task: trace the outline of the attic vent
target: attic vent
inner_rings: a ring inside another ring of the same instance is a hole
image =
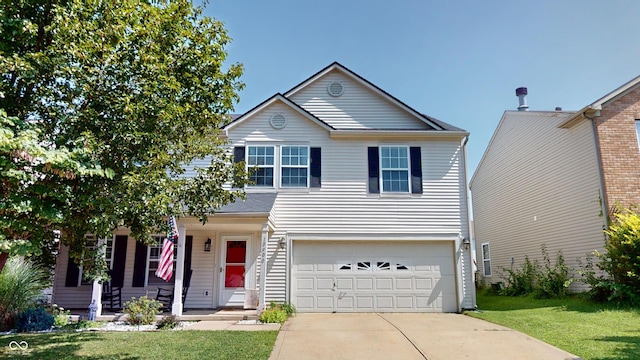
[[[273,128],[277,129],[281,129],[285,127],[287,122],[285,116],[282,114],[278,113],[271,116],[270,120],[270,124]]]
[[[332,96],[336,97],[341,96],[344,90],[343,86],[340,82],[334,81],[328,85],[328,93]]]

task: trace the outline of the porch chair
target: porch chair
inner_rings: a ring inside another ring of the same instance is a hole
[[[120,310],[122,308],[121,291],[121,287],[112,286],[111,281],[102,283],[102,299],[103,307],[113,312]]]
[[[161,310],[163,312],[171,312],[174,298],[174,288],[158,288],[156,298],[162,305]],[[190,282],[193,271],[191,268],[187,273],[185,277],[183,282],[182,295],[182,302],[183,310],[190,283]]]

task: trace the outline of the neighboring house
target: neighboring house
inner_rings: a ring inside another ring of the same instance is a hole
[[[541,248],[545,244],[553,266],[560,250],[568,265],[577,269],[579,257],[584,263],[586,255],[596,250],[603,251],[604,243],[603,229],[607,226],[608,214],[612,208],[640,203],[640,154],[637,131],[640,118],[640,76],[578,111],[506,111],[501,120],[470,183],[472,199],[477,257],[480,275],[487,284],[504,281],[502,269],[520,269],[525,256],[542,261]],[[526,110],[525,87],[515,91],[521,98],[519,109]],[[576,284],[572,290],[582,289],[584,285]]]
[[[272,301],[292,303],[301,312],[456,312],[475,307],[470,251],[465,156],[467,132],[420,113],[339,64],[335,62],[283,94],[276,94],[224,127],[235,161],[245,161],[249,168],[258,167],[251,177],[255,184],[246,187],[247,199],[224,207],[202,225],[194,218],[178,218],[179,246],[176,255],[175,288],[181,290],[186,269],[193,270],[185,308],[256,307]],[[160,246],[147,247],[129,238],[127,229],[119,229],[108,242],[107,258],[113,270],[113,283],[122,287],[123,299],[147,294],[154,296],[158,287],[168,285],[154,275]],[[79,268],[69,263],[66,249],[62,247],[57,266],[54,295],[56,304],[71,308],[86,308],[92,297],[99,300],[101,287],[83,284]],[[179,315],[183,311],[176,300],[172,312]]]

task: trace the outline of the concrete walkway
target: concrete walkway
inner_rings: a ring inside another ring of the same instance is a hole
[[[461,359],[498,360],[502,359],[543,360],[560,360],[579,359],[578,357],[521,333],[507,328],[467,316],[458,314],[412,314],[406,313],[384,314],[371,313],[353,314],[313,314],[303,313],[289,319],[281,329],[272,352],[270,359],[413,359],[446,360]]]

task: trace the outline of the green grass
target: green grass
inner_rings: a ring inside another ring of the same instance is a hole
[[[611,304],[597,304],[580,297],[572,297],[564,299],[534,299],[530,297],[517,297],[495,296],[479,292],[477,299],[479,312],[469,312],[468,315],[479,318],[517,330],[553,345],[587,360],[609,360],[640,359],[640,309],[616,306]]]
[[[0,336],[0,358],[19,359],[25,358],[32,359],[111,359],[257,359],[268,359],[277,336],[277,331],[196,331],[179,331],[137,332],[66,332],[35,334],[20,334]],[[11,350],[8,344],[13,341],[19,342],[26,341],[29,345],[27,351]]]

